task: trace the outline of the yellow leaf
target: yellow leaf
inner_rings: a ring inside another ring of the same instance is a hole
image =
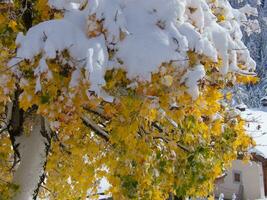
[[[173,84],[173,77],[169,75],[165,75],[167,76],[164,76],[162,80],[162,84],[169,87]]]
[[[0,14],[0,24],[3,24],[5,22],[6,18],[5,19],[4,15]]]
[[[226,21],[224,20],[226,19],[224,15],[219,15],[217,18],[218,22]]]
[[[8,25],[15,33],[17,30],[17,22],[16,22],[13,20],[11,20]]]

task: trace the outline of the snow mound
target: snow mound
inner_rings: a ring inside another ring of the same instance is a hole
[[[67,49],[75,62],[71,86],[75,86],[79,79],[79,74],[82,68],[87,72],[87,78],[91,83],[91,89],[101,96],[101,88],[105,84],[104,77],[105,71],[110,68],[123,68],[127,71],[130,78],[137,78],[144,81],[150,81],[152,71],[156,72],[163,63],[175,63],[178,68],[189,68],[187,75],[193,77],[187,77],[188,92],[196,99],[198,95],[198,83],[195,79],[197,72],[202,73],[196,78],[203,78],[206,71],[190,69],[188,65],[188,50],[193,51],[207,57],[216,63],[221,57],[223,65],[220,70],[222,75],[232,72],[244,73],[238,66],[239,62],[248,67],[246,74],[255,69],[255,63],[250,56],[248,51],[241,40],[242,36],[239,19],[247,18],[244,14],[232,8],[228,1],[220,0],[216,1],[202,0],[92,0],[85,1],[78,0],[49,0],[49,5],[55,8],[65,10],[65,15],[63,19],[44,22],[31,28],[25,36],[21,32],[17,38],[18,49],[16,58],[10,61],[9,65],[14,65],[22,59],[33,60],[36,55],[42,55],[42,61],[56,57],[58,53]],[[40,64],[35,71],[37,91],[41,90],[40,78],[42,73],[49,71],[45,64]],[[223,10],[225,20],[218,20],[213,13],[218,6]],[[89,29],[96,28],[101,25],[103,30],[93,36],[88,36]],[[97,20],[98,26],[90,21],[93,17]],[[83,10],[78,9],[85,6]]]

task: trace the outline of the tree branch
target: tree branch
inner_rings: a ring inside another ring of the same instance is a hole
[[[82,119],[82,120],[85,125],[95,131],[95,133],[106,141],[109,141],[109,134],[101,128],[93,121],[89,118],[85,116],[84,116],[80,118]]]
[[[8,130],[10,138],[11,143],[13,148],[14,154],[14,162],[12,167],[11,170],[15,168],[16,164],[20,162],[20,153],[18,149],[19,145],[16,140],[17,138],[23,134],[23,128],[24,116],[24,112],[19,106],[19,97],[22,92],[22,91],[17,83],[16,87],[17,87],[14,94],[14,97],[12,101],[8,107],[8,115],[10,115]]]
[[[6,125],[0,129],[0,134],[2,134],[4,132],[8,130],[8,125]]]
[[[51,132],[51,136],[57,141],[59,142],[59,144],[60,148],[68,154],[71,155],[71,153],[67,148],[60,140],[57,133],[55,132]]]
[[[104,110],[103,109],[98,107],[95,109],[90,108],[86,106],[84,106],[83,109],[87,111],[97,115],[105,119],[106,120],[110,120],[110,117],[109,117],[104,114]]]
[[[186,147],[178,142],[176,143],[178,147],[188,153],[191,153],[191,151]]]
[[[154,127],[161,133],[165,132],[164,131],[162,127],[158,124],[155,122],[153,122],[152,125]],[[177,146],[186,152],[191,153],[191,151],[186,147],[178,142],[176,142]],[[152,138],[155,139],[160,139],[164,141],[166,143],[168,143],[170,140],[166,138],[165,138],[162,136],[156,136]]]
[[[41,127],[40,132],[43,138],[44,137],[46,139],[45,146],[45,155],[46,159],[43,164],[43,172],[40,177],[39,181],[33,195],[33,198],[34,200],[37,199],[39,192],[40,188],[44,182],[46,176],[45,171],[46,171],[47,159],[49,152],[51,148],[51,139],[52,139],[51,135],[51,131],[47,124],[46,125],[46,121],[44,117],[41,117]]]

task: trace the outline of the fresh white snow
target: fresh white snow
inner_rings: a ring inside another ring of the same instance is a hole
[[[246,127],[247,132],[253,137],[257,144],[255,148],[250,151],[255,152],[261,155],[267,159],[267,108],[262,108],[260,109],[247,109],[246,111],[242,112],[242,117],[248,121],[248,123]]]
[[[189,66],[187,52],[190,50],[207,57],[216,62],[221,57],[223,65],[220,69],[222,75],[232,72],[250,74],[255,68],[255,64],[242,40],[242,34],[239,23],[246,22],[246,16],[257,14],[255,9],[247,6],[239,10],[233,9],[227,0],[218,0],[216,6],[224,10],[224,20],[218,21],[212,10],[212,6],[205,0],[89,0],[84,10],[78,9],[86,5],[87,0],[49,0],[49,6],[64,10],[64,18],[41,23],[31,28],[25,35],[21,33],[17,35],[16,44],[18,45],[17,54],[8,64],[12,66],[24,59],[33,61],[36,55],[42,55],[39,64],[34,73],[36,80],[35,92],[42,91],[42,78],[44,74],[49,79],[53,78],[46,61],[55,58],[63,51],[67,49],[71,57],[68,61],[61,59],[74,69],[69,87],[75,87],[81,79],[81,71],[85,70],[87,79],[91,84],[89,89],[95,91],[98,95],[107,98],[101,88],[105,84],[104,75],[106,70],[112,68],[122,68],[126,70],[130,78],[137,78],[143,81],[149,81],[152,73],[157,71],[162,64],[172,62],[177,67],[187,71],[180,81],[188,87],[188,92],[195,100],[199,94],[198,81],[206,76],[204,66],[200,64]],[[26,200],[30,199],[39,177],[43,172],[42,167],[44,160],[44,139],[34,132],[40,131],[40,127],[36,124],[33,128],[33,133],[29,136],[23,136],[19,139],[22,158],[21,164],[15,174],[15,180],[21,187],[21,192],[17,198],[19,200]],[[251,109],[242,113],[243,117],[249,121],[248,134],[252,135],[257,143],[255,151],[259,152],[267,158],[267,111]],[[106,32],[94,37],[88,37],[88,27],[95,27],[87,18],[94,14],[98,20],[103,22],[103,28]],[[102,180],[99,192],[107,190],[109,186],[106,180]],[[247,71],[242,71],[238,66],[240,62],[248,67]],[[11,69],[19,75],[19,67]],[[109,57],[109,51],[113,51],[115,56]],[[21,84],[28,83],[26,79],[21,79]]]
[[[67,49],[73,61],[67,64],[75,68],[70,87],[74,87],[81,78],[80,73],[81,69],[85,69],[87,73],[87,79],[91,82],[90,89],[103,98],[102,87],[105,83],[104,78],[105,71],[110,68],[124,68],[130,78],[137,78],[143,81],[149,81],[152,73],[157,71],[162,64],[172,62],[178,68],[187,69],[189,75],[195,76],[196,71],[188,66],[188,50],[194,51],[199,54],[206,56],[216,62],[220,56],[224,64],[220,69],[223,76],[230,71],[247,74],[255,68],[255,63],[241,40],[242,36],[240,25],[241,21],[246,21],[246,14],[256,14],[249,6],[240,11],[232,8],[228,1],[218,0],[216,7],[223,8],[225,20],[220,22],[212,12],[214,5],[205,0],[112,0],[90,0],[83,11],[78,9],[86,5],[87,0],[49,0],[49,5],[56,8],[65,10],[65,15],[63,19],[43,22],[31,28],[26,35],[19,34],[16,41],[18,46],[17,57],[11,60],[9,64],[13,65],[24,59],[33,60],[35,56],[41,54],[42,58],[39,65],[35,71],[36,81],[36,93],[42,89],[40,76],[45,73],[52,78],[48,68],[45,63],[47,59],[53,59],[62,51]],[[87,18],[92,15],[96,16],[97,20],[102,21],[105,32],[92,38],[87,37],[88,29],[96,26]],[[187,77],[187,85],[189,94],[195,99],[198,95],[198,82],[192,77]],[[246,71],[242,71],[238,66],[239,62],[249,67]],[[113,51],[114,55],[111,59],[108,55],[108,51]],[[19,73],[18,67],[13,70]],[[205,76],[205,73],[201,71],[201,75]]]

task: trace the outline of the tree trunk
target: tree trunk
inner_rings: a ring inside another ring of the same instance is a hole
[[[19,186],[19,192],[15,195],[14,200],[29,200],[36,199],[40,187],[45,177],[45,169],[47,157],[50,147],[51,142],[50,131],[46,122],[43,117],[36,115],[32,121],[32,125],[31,130],[29,135],[22,134],[22,135],[15,137],[15,144],[19,153],[20,158],[20,162],[17,169],[14,173],[14,178],[13,182]]]

